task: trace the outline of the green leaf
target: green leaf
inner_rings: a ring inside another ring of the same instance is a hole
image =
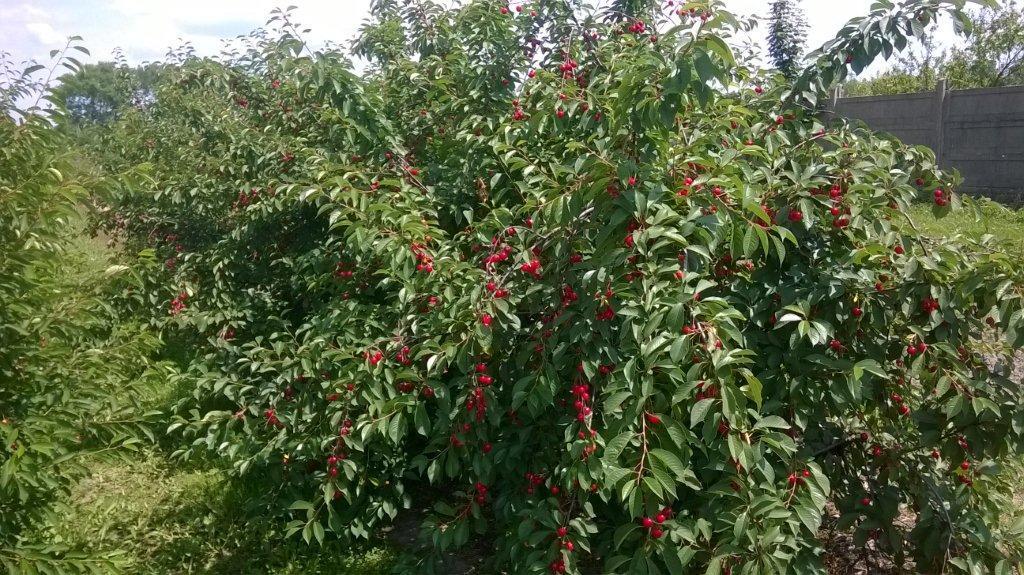
[[[685,479],[687,468],[676,455],[664,449],[657,448],[650,451],[651,456],[665,465],[670,471],[676,475],[677,479],[681,482]]]
[[[690,427],[693,428],[699,423],[703,422],[705,419],[709,409],[717,400],[711,398],[707,398],[699,401],[695,404],[691,411],[690,418]]]
[[[603,460],[610,463],[617,460],[622,451],[628,443],[635,435],[635,433],[631,431],[625,431],[615,437],[606,444],[603,454]]]

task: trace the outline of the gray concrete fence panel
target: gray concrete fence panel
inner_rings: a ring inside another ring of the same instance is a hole
[[[1011,205],[1024,205],[1024,86],[986,89],[948,90],[945,81],[941,81],[934,92],[886,96],[833,98],[829,105],[834,114],[853,120],[860,120],[873,130],[890,133],[906,143],[925,145],[935,150],[940,167],[958,169],[964,178],[963,191],[976,196],[986,196]]]

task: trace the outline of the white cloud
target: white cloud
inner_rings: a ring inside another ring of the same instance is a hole
[[[31,33],[42,43],[56,45],[61,44],[66,41],[67,37],[65,35],[58,32],[49,23],[43,22],[30,22],[24,26]]]

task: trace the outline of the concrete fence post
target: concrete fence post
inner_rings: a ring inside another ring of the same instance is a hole
[[[826,103],[824,112],[825,124],[826,126],[830,126],[834,123],[835,117],[835,112],[839,98],[841,97],[841,87],[836,87],[829,91],[829,97]]]
[[[934,149],[936,156],[936,162],[941,166],[945,158],[945,127],[948,104],[948,81],[944,78],[938,81],[936,87],[934,105],[935,115],[934,138]]]

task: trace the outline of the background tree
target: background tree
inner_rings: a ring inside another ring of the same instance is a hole
[[[785,77],[793,78],[799,69],[806,35],[806,19],[803,11],[799,6],[800,0],[774,0],[770,7],[770,23],[768,39],[769,45],[769,53],[776,68],[782,72]]]
[[[95,64],[84,64],[75,72],[61,76],[59,85],[52,90],[52,97],[65,107],[68,121],[75,125],[92,124],[106,124],[117,118],[125,108],[135,106],[144,106],[153,99],[153,87],[161,67],[155,64],[130,67],[123,63],[113,62],[102,62]]]
[[[1008,0],[996,8],[983,8],[971,20],[972,34],[964,47],[953,49],[943,67],[942,73],[949,81],[952,88],[998,87],[1024,84],[1024,6],[1017,0]]]

